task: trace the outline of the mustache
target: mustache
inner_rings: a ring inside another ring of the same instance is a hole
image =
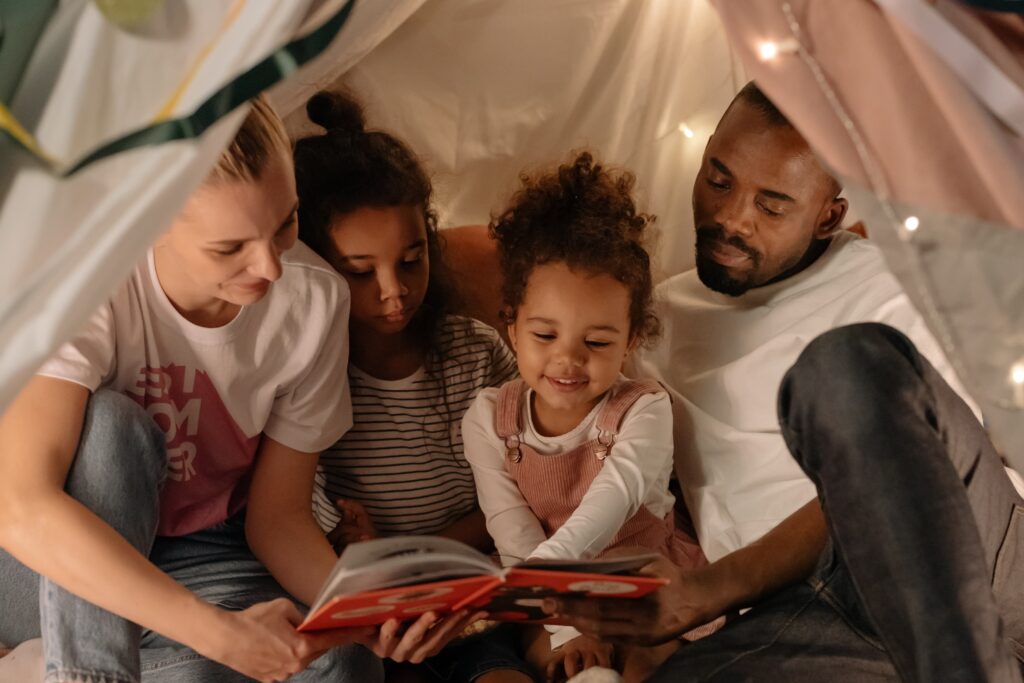
[[[697,227],[696,232],[697,247],[699,250],[702,245],[725,244],[734,248],[744,253],[748,256],[756,263],[760,258],[760,253],[751,247],[737,235],[728,235],[722,226],[718,225],[706,225]]]

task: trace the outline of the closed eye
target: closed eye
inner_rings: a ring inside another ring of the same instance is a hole
[[[589,340],[585,342],[588,347],[598,349],[607,347],[611,345],[611,342],[601,341],[591,341]]]
[[[532,333],[535,338],[541,341],[551,341],[555,339],[555,335],[551,334],[539,333]]]
[[[368,278],[372,276],[374,272],[373,270],[360,271],[356,271],[348,270],[346,274],[357,279],[364,279]]]
[[[758,203],[757,205],[760,210],[767,215],[774,217],[782,216],[781,212],[775,211],[769,208],[765,204]]]
[[[723,183],[717,182],[707,177],[706,180],[707,184],[713,188],[720,190],[728,189],[728,183]]]

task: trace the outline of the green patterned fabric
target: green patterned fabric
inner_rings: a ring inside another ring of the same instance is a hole
[[[293,73],[328,47],[348,20],[356,0],[348,0],[341,9],[314,31],[285,45],[214,92],[189,115],[161,121],[128,133],[101,146],[65,168],[57,168],[53,161],[44,157],[13,135],[6,124],[0,127],[7,138],[27,150],[57,176],[69,177],[91,164],[104,158],[130,149],[177,140],[196,138],[225,115],[266,89]],[[0,0],[4,5],[11,4],[12,0]]]

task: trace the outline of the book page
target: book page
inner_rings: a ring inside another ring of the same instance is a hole
[[[311,609],[313,613],[331,599],[340,595],[379,590],[413,584],[419,584],[463,577],[496,575],[501,569],[485,555],[466,545],[453,540],[435,536],[403,536],[377,539],[351,544],[345,548]]]

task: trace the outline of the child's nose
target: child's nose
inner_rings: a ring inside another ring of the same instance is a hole
[[[380,297],[382,301],[396,298],[400,298],[408,294],[408,290],[394,273],[381,272],[378,277],[378,282],[380,289]]]

